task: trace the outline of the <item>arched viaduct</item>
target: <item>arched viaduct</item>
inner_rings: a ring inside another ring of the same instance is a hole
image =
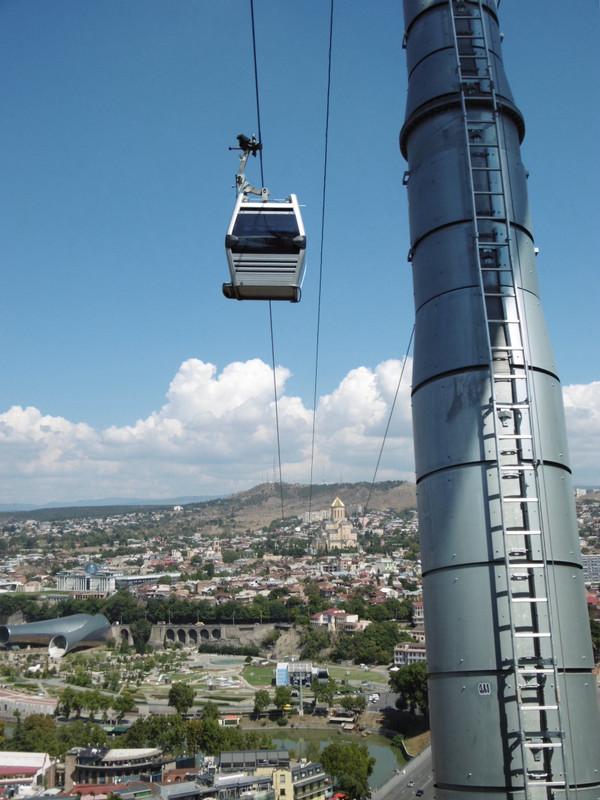
[[[186,624],[161,623],[152,626],[149,644],[158,648],[179,644],[183,646],[196,647],[204,643],[215,644],[221,642],[237,646],[250,645],[260,645],[265,638],[277,628],[288,628],[290,625],[262,624]],[[124,641],[128,644],[133,644],[133,639],[130,626],[117,624],[112,626],[112,638],[120,644]]]

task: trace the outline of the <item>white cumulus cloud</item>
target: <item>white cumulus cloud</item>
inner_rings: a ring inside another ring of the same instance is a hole
[[[74,424],[63,418],[44,415],[39,409],[14,406],[0,415],[0,503],[90,500],[110,497],[158,499],[177,496],[227,494],[271,478],[277,450],[272,368],[259,359],[232,363],[221,370],[196,358],[182,363],[168,389],[164,406],[132,425],[97,430],[84,423]],[[400,382],[402,362],[391,358],[372,368],[362,366],[350,371],[332,392],[319,398],[313,435],[313,413],[299,397],[286,395],[286,384],[292,373],[282,366],[276,369],[282,477],[287,482],[309,482],[312,468],[313,482],[371,480],[379,460],[378,480],[414,479],[410,400],[411,359]],[[564,395],[572,463],[577,485],[600,484],[600,382],[564,388]]]
[[[586,385],[570,385],[563,388],[563,395],[570,452],[570,460],[577,486],[595,486],[600,485],[600,382],[596,381]]]

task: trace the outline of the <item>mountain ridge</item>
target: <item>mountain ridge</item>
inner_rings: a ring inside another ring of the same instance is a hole
[[[218,521],[232,525],[259,528],[282,517],[282,501],[284,518],[295,517],[309,511],[317,512],[328,509],[338,495],[346,506],[364,506],[369,499],[369,508],[393,508],[399,511],[416,506],[416,484],[400,481],[389,481],[372,484],[365,482],[310,485],[297,484],[263,483],[232,495],[208,498],[175,498],[163,501],[140,501],[116,499],[113,503],[82,502],[72,505],[49,504],[43,507],[18,508],[13,510],[0,508],[0,519],[32,519],[40,521],[54,521],[72,518],[105,517],[144,511],[172,510],[175,505],[182,505],[185,515],[192,515],[205,523]]]

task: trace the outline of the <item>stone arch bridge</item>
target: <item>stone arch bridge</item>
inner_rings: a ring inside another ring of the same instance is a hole
[[[152,626],[149,644],[157,648],[163,648],[167,646],[179,644],[183,646],[196,647],[204,643],[215,644],[221,642],[235,646],[252,645],[259,646],[267,636],[277,629],[289,629],[289,624],[242,624],[238,625],[228,624],[186,624],[161,623]],[[133,637],[129,625],[114,624],[112,628],[112,638],[119,643],[124,641],[128,644],[133,644]]]

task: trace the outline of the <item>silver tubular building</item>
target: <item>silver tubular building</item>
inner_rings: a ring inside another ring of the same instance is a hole
[[[54,658],[60,658],[70,651],[105,644],[111,636],[111,624],[103,615],[76,614],[60,618],[16,625],[0,625],[0,645],[9,646],[47,645],[49,655]]]
[[[400,135],[400,148],[409,165],[404,180],[408,191],[416,322],[413,382],[413,416],[424,593],[433,758],[437,800],[504,798],[597,800],[600,790],[600,720],[566,440],[561,389],[540,303],[525,173],[519,152],[525,123],[512,97],[502,64],[496,0],[404,0],[405,34],[409,79],[406,119]]]

